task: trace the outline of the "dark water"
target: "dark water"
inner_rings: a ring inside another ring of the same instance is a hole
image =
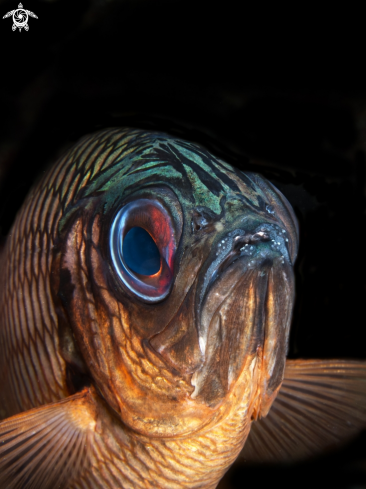
[[[366,264],[365,243],[366,215],[365,211],[366,87],[362,78],[362,63],[356,54],[358,41],[346,39],[344,31],[331,22],[311,21],[303,31],[296,22],[282,22],[270,13],[247,7],[245,12],[222,6],[216,10],[178,2],[29,1],[25,6],[38,15],[39,19],[30,19],[28,32],[11,31],[11,19],[1,20],[0,163],[0,234],[5,237],[29,187],[48,164],[65,148],[84,134],[102,127],[120,125],[160,129],[206,145],[215,153],[241,168],[261,172],[278,186],[292,203],[300,223],[300,250],[296,266],[297,294],[290,348],[290,357],[333,357],[366,358],[365,289]],[[219,486],[223,489],[279,484],[284,487],[340,487],[354,489],[366,486],[366,435],[362,436],[340,451],[317,460],[288,467],[233,467]],[[15,1],[2,1],[0,5],[2,15],[15,7]]]

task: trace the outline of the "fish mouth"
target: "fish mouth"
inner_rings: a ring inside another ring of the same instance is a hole
[[[243,233],[233,241],[233,245],[226,255],[209,271],[211,276],[200,292],[204,297],[199,313],[198,327],[200,348],[204,359],[203,365],[192,375],[192,384],[195,388],[191,397],[200,400],[213,407],[219,404],[232,388],[239,377],[248,355],[258,354],[261,358],[264,390],[274,389],[282,379],[293,301],[293,276],[292,267],[287,254],[280,250],[279,239],[274,247],[270,234],[263,231],[260,247],[245,241]]]
[[[288,250],[288,240],[286,231],[278,225],[265,223],[255,228],[252,233],[247,233],[242,229],[236,229],[230,232],[216,244],[216,248],[213,252],[214,256],[204,273],[197,288],[196,307],[196,318],[199,318],[198,327],[201,351],[205,353],[205,338],[209,321],[207,317],[207,306],[211,311],[209,295],[212,301],[212,289],[216,290],[217,299],[219,303],[221,295],[223,300],[227,297],[241,280],[241,276],[251,269],[265,269],[276,260],[281,264],[290,263],[290,258]]]

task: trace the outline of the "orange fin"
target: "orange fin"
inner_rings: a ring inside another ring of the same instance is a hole
[[[366,427],[366,362],[338,360],[287,360],[284,381],[267,417],[252,423],[251,431],[239,459],[255,463],[267,463],[290,462],[308,458],[337,447],[349,440]]]
[[[96,418],[94,405],[89,390],[83,392],[54,403],[16,415],[0,422],[0,487],[10,489],[49,489],[69,487],[70,482],[78,477],[88,462]]]

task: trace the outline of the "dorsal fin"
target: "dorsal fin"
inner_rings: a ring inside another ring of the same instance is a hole
[[[0,422],[0,487],[10,489],[49,489],[69,487],[70,482],[76,478],[88,464],[91,445],[91,440],[95,425],[95,409],[89,389],[61,401],[22,413]]]
[[[295,461],[314,456],[341,445],[366,428],[366,362],[334,360],[290,360],[286,362],[285,377],[281,388],[266,418],[253,422],[249,436],[239,458],[256,463],[274,463]]]

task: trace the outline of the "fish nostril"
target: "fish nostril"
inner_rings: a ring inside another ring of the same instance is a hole
[[[255,241],[269,241],[270,237],[269,238],[269,234],[264,231],[259,231],[252,236],[252,240]]]
[[[270,241],[270,237],[268,233],[264,231],[260,231],[255,233],[242,236],[242,235],[235,236],[233,240],[234,241],[233,248],[234,251],[241,251],[244,247],[248,247],[248,245],[251,245],[256,244],[260,242]],[[253,247],[253,246],[249,247],[252,251]]]

